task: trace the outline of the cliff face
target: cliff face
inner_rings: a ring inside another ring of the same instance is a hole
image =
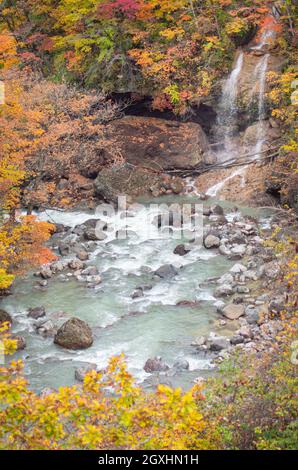
[[[204,156],[208,151],[208,140],[206,135],[199,124],[190,122],[184,123],[148,117],[128,116],[120,120],[117,120],[108,125],[105,131],[106,138],[111,137],[117,141],[120,153],[124,156],[125,161],[134,165],[150,167],[156,170],[165,170],[173,168],[192,168],[204,161]]]
[[[17,46],[20,62],[26,71],[38,72],[37,86],[26,85],[23,99],[34,112],[43,113],[42,129],[46,130],[26,161],[28,169],[34,176],[24,190],[24,203],[32,205],[74,205],[83,199],[96,204],[99,192],[94,191],[94,181],[105,168],[129,165],[162,174],[172,169],[192,169],[205,163],[210,165],[218,161],[237,159],[247,154],[261,155],[283,145],[289,139],[291,123],[286,107],[273,118],[271,114],[274,107],[289,100],[282,73],[290,60],[290,53],[293,42],[291,28],[278,9],[272,10],[272,2],[265,2],[261,9],[252,2],[217,2],[213,12],[204,4],[185,18],[185,1],[166,6],[157,14],[158,6],[150,12],[150,19],[139,18],[139,10],[130,17],[115,15],[113,24],[104,17],[95,17],[104,26],[108,22],[114,33],[113,44],[98,43],[87,23],[75,21],[71,29],[71,36],[83,31],[89,47],[73,50],[66,40],[66,33],[62,27],[59,39],[59,52],[55,46],[56,36],[51,37],[61,18],[51,17],[51,23],[32,17],[20,17],[15,34],[22,34],[23,42]],[[231,178],[228,170],[224,172],[228,175],[229,195],[223,185],[218,195],[224,197],[237,196],[237,185],[243,189],[244,175]],[[247,172],[247,184],[263,194],[266,190],[265,181],[270,179],[270,162],[266,161],[266,174],[256,170],[261,183],[256,186]],[[198,184],[202,192],[223,179],[223,174],[212,172],[200,179]],[[67,84],[61,85],[40,78],[40,71],[45,72],[45,61],[49,73],[57,79],[63,75]],[[270,95],[278,82],[277,105]],[[108,96],[90,89],[91,85],[108,92]],[[108,46],[107,56],[98,56],[104,45]],[[238,67],[229,85],[231,89],[226,94],[225,85]],[[84,87],[79,90],[69,84],[74,81]],[[136,191],[130,187],[132,193],[141,191],[138,178]],[[29,34],[31,30],[41,31],[39,36]],[[129,74],[129,87],[122,87]],[[94,13],[92,9],[87,16],[91,22]],[[123,91],[130,93],[125,95],[131,102],[125,103]],[[69,21],[69,16],[60,11],[65,21]],[[271,76],[283,77],[279,82]]]

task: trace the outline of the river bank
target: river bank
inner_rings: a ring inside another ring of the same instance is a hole
[[[81,379],[89,368],[103,369],[111,356],[124,353],[130,370],[142,386],[152,388],[159,382],[188,389],[195,381],[214,373],[218,364],[234,350],[263,352],[270,349],[281,327],[278,313],[285,307],[286,297],[282,285],[276,290],[281,274],[280,261],[265,242],[275,228],[274,213],[242,208],[224,202],[223,207],[211,199],[203,206],[203,244],[199,240],[181,239],[170,236],[154,239],[144,237],[144,223],[149,220],[154,223],[155,236],[160,232],[156,216],[160,210],[158,206],[150,210],[149,200],[138,212],[132,208],[113,216],[118,232],[128,226],[129,238],[119,239],[105,230],[107,219],[98,221],[95,213],[48,211],[39,215],[40,219],[56,222],[56,231],[49,244],[58,256],[57,261],[19,280],[16,284],[12,295],[2,300],[1,307],[11,315],[13,327],[12,332],[20,337],[20,344],[27,346],[16,354],[18,358],[26,359],[26,373],[32,387],[38,390],[72,384]],[[83,321],[77,333],[80,338],[84,328],[90,326],[92,339],[88,345],[71,345],[66,348],[56,344],[57,333],[73,316]],[[153,201],[164,203],[201,203],[196,196],[165,197]],[[170,227],[177,232],[180,228]]]

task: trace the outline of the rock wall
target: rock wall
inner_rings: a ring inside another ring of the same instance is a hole
[[[125,161],[137,166],[143,166],[152,168],[156,170],[163,170],[175,168],[191,168],[204,161],[204,157],[208,152],[208,140],[203,130],[199,124],[191,122],[185,123],[155,118],[151,118],[139,116],[129,116],[115,121],[108,126],[105,133],[107,139],[113,138],[117,143],[121,153]]]

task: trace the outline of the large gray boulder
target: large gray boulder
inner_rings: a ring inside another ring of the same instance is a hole
[[[163,279],[168,279],[173,277],[178,274],[178,272],[174,266],[170,264],[169,264],[161,266],[159,269],[156,270],[154,274]]]
[[[187,168],[191,168],[204,161],[204,156],[208,151],[208,140],[203,130],[199,124],[195,123],[184,123],[176,121],[168,121],[164,119],[153,118],[137,116],[128,116],[122,119],[114,121],[108,126],[106,133],[119,144],[120,151],[126,161],[134,165],[150,167],[154,169]]]
[[[223,308],[222,313],[225,317],[231,320],[236,320],[238,319],[245,314],[245,309],[243,305],[241,304],[234,304],[232,303],[227,305]]]
[[[210,234],[209,234],[205,237],[204,242],[204,244],[205,248],[210,249],[214,248],[218,248],[220,245],[220,240],[217,236]]]
[[[45,308],[42,305],[41,307],[29,308],[28,313],[28,317],[35,319],[35,320],[45,316],[46,314]]]
[[[168,370],[169,370],[169,366],[163,362],[161,358],[159,357],[155,357],[147,360],[144,366],[144,368],[145,372],[149,373],[156,372],[164,372]]]
[[[67,349],[77,350],[81,349],[85,349],[89,347],[93,344],[93,335],[91,329],[87,323],[78,318],[71,318],[64,323],[58,330],[54,338],[54,343],[58,345]]]
[[[106,168],[99,172],[97,177],[94,183],[96,195],[107,202],[117,203],[119,195],[127,195],[131,197],[136,197],[142,195],[150,194],[153,187],[162,183],[162,178],[156,174],[141,168],[135,168],[128,164],[124,164],[110,168]]]

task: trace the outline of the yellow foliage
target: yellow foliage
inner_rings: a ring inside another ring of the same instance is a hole
[[[82,391],[75,386],[62,388],[46,396],[37,395],[29,390],[22,374],[22,364],[18,362],[11,363],[8,367],[0,367],[0,449],[7,449],[122,449],[178,449],[195,449],[202,450],[216,448],[218,443],[216,433],[198,410],[197,403],[200,392],[198,386],[186,393],[160,385],[156,392],[147,393],[134,384],[133,377],[127,372],[124,356],[111,359],[104,374],[92,371],[85,376]]]

